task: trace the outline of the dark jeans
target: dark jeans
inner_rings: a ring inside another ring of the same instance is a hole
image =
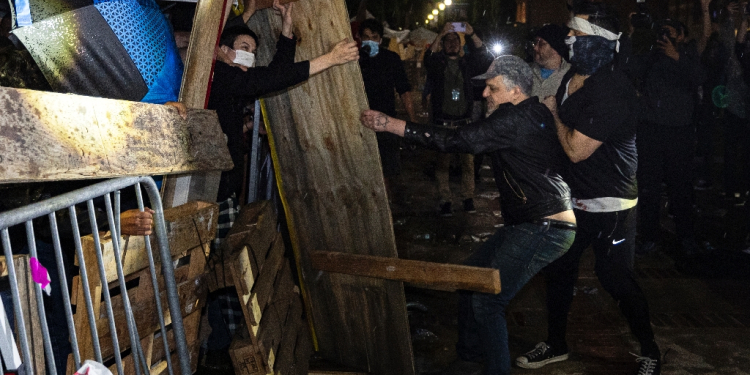
[[[601,213],[591,213],[579,210],[574,210],[578,225],[578,229],[574,242],[567,253],[546,267],[543,272],[546,277],[548,317],[548,343],[557,354],[567,353],[568,349],[565,339],[569,312],[573,298],[573,291],[578,275],[580,259],[584,250],[591,245],[596,259],[595,272],[604,289],[616,300],[621,311],[626,318],[633,333],[641,344],[642,355],[659,355],[651,326],[648,306],[645,296],[636,281],[633,269],[634,265],[635,235],[635,208],[617,212]]]
[[[638,166],[637,176],[639,192],[639,233],[642,240],[657,242],[659,235],[660,222],[659,217],[661,197],[661,182],[666,182],[670,211],[674,216],[677,234],[680,239],[686,239],[693,238],[694,232],[693,226],[694,218],[692,206],[693,202],[692,173],[695,136],[693,126],[671,127],[645,122],[639,124],[637,136]]]
[[[507,305],[520,289],[545,266],[565,253],[573,242],[576,231],[527,223],[500,228],[492,237],[478,248],[464,264],[472,266],[497,268],[500,272],[502,291],[498,294],[460,292],[459,297],[459,314],[458,319],[459,337],[457,345],[457,353],[463,360],[476,361],[484,360],[487,374],[510,374],[510,357],[508,345],[508,334],[505,314]]]
[[[724,131],[724,174],[725,192],[730,196],[736,193],[744,193],[750,189],[750,120],[740,118],[728,112],[725,112]]]

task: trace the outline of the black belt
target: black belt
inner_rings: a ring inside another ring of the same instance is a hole
[[[550,227],[569,230],[577,230],[577,225],[571,222],[563,221],[552,219],[538,219],[530,222],[537,225]]]
[[[471,123],[471,119],[451,120],[434,119],[433,122],[439,125],[453,127],[462,126]]]

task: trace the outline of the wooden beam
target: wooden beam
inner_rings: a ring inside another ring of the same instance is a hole
[[[233,1],[223,0],[202,0],[197,3],[185,65],[179,100],[189,108],[205,109],[208,102],[209,88],[215,60],[215,49],[218,44],[220,35]],[[216,201],[220,179],[220,172],[203,172],[165,178],[164,182],[163,201],[165,208],[178,206],[192,200]],[[220,140],[225,140],[223,133]]]
[[[0,103],[4,109],[0,121],[0,183],[36,182],[56,180],[89,179],[128,176],[180,173],[199,170],[227,170],[233,166],[215,112],[202,110],[190,110],[186,121],[166,106],[111,99],[84,97],[73,95],[0,87]]]
[[[359,121],[360,111],[368,107],[359,65],[355,62],[332,68],[288,90],[265,98],[264,114],[288,221],[307,310],[313,321],[319,352],[325,358],[356,369],[377,374],[415,374],[403,286],[401,282],[330,273],[320,274],[310,266],[309,252],[318,249],[349,251],[378,256],[397,257],[393,228],[381,170],[375,134],[362,127]],[[326,53],[339,41],[353,37],[344,0],[301,0],[294,5],[294,28],[297,39],[296,61],[312,59]],[[259,67],[268,64],[273,57],[281,26],[280,18],[270,9],[264,9],[250,19],[250,26],[259,36],[260,44],[256,53]]]
[[[335,252],[317,251],[310,254],[312,267],[322,271],[400,281],[417,284],[423,287],[441,290],[467,290],[485,293],[498,294],[501,290],[500,275],[497,269],[410,260]]]

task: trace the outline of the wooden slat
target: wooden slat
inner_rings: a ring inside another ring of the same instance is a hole
[[[268,303],[273,293],[273,288],[277,272],[281,267],[284,260],[284,246],[280,234],[276,233],[276,238],[268,255],[268,259],[264,260],[262,268],[257,267],[248,247],[244,247],[235,257],[229,260],[225,267],[231,270],[244,316],[252,338],[257,334],[257,326],[261,320],[262,311]]]
[[[497,269],[411,260],[334,252],[319,251],[312,252],[310,256],[313,268],[324,271],[360,276],[402,281],[416,284],[426,288],[430,288],[442,290],[467,290],[479,292],[496,294],[501,291],[500,276]]]
[[[210,81],[212,76],[215,56],[215,48],[218,44],[220,34],[233,1],[221,0],[201,0],[197,4],[193,22],[193,27],[188,48],[180,95],[180,101],[189,108],[206,109]],[[165,207],[174,207],[191,200],[197,200],[216,201],[220,179],[220,173],[214,172],[181,175],[165,178],[163,199]]]
[[[250,339],[234,339],[230,345],[229,352],[234,366],[235,374],[240,375],[266,375],[268,372],[263,362],[259,347],[253,343]]]
[[[367,101],[358,64],[354,62],[330,69],[289,90],[265,98],[265,112],[274,154],[274,165],[278,173],[293,242],[298,255],[297,261],[303,277],[302,293],[309,293],[308,308],[312,316],[320,354],[326,358],[354,368],[370,371],[375,374],[414,374],[412,351],[402,282],[368,279],[338,274],[324,274],[320,278],[310,265],[309,252],[318,249],[326,249],[380,256],[397,257],[394,234],[379,159],[375,135],[362,127],[359,121],[361,111],[367,108]],[[308,60],[324,54],[339,41],[352,38],[346,6],[343,0],[301,0],[295,4],[294,29],[298,39],[296,60]],[[281,25],[280,18],[267,8],[258,12],[250,21],[251,29],[259,33],[258,66],[268,64],[273,56]]]
[[[295,361],[289,373],[292,374],[307,374],[309,369],[310,362],[310,358],[313,352],[313,345],[309,330],[303,328],[298,331],[297,340],[295,346],[294,355]]]
[[[264,361],[268,370],[272,372],[275,362],[282,336],[282,328],[283,322],[279,321],[278,314],[276,310],[276,305],[271,304],[264,309],[262,318],[258,332],[258,339],[259,345],[262,351]]]
[[[164,210],[165,221],[170,252],[175,257],[187,252],[196,247],[201,247],[215,239],[218,219],[218,205],[214,203],[195,201],[180,206]],[[126,236],[121,239],[121,256],[123,268],[123,272],[127,275],[148,267],[148,260],[143,236]],[[112,282],[118,279],[111,233],[107,233],[100,236],[103,259],[105,266],[107,281]],[[89,281],[94,285],[99,283],[99,277],[94,240],[92,234],[81,238],[83,251],[89,274]],[[151,245],[154,252],[154,261],[160,263],[156,236],[151,236]],[[75,264],[79,264],[78,259]]]
[[[28,255],[14,255],[13,258],[14,267],[18,283],[19,294],[30,352],[34,367],[34,373],[43,375],[47,372],[44,360],[44,351],[41,324],[37,310],[37,302],[34,290],[34,283],[30,274]],[[7,276],[7,263],[4,257],[0,257],[0,276]],[[16,340],[19,353],[22,357],[20,338],[16,333]],[[14,312],[12,305],[7,305],[6,308]],[[18,333],[18,320],[16,320],[16,328],[14,332]]]
[[[274,365],[274,374],[285,375],[289,375],[292,367],[295,361],[294,355],[297,338],[301,329],[307,329],[302,318],[302,302],[299,296],[295,295],[289,299],[290,304],[289,312],[284,322],[282,336]]]
[[[127,101],[0,87],[0,100],[4,109],[0,122],[0,183],[30,182],[183,173],[192,171],[227,170],[233,166],[215,111],[189,110],[187,120],[183,120],[176,112],[166,106]]]
[[[283,241],[279,233],[276,238],[255,284],[252,289],[250,301],[257,301],[257,309],[264,310],[269,303],[273,294],[273,289],[277,274],[283,265],[284,257],[284,248]]]
[[[189,346],[197,340],[201,316],[201,311],[195,311],[183,318],[183,323],[185,330],[185,339]],[[164,349],[163,340],[161,336],[162,332],[160,331],[154,335],[153,352],[150,358],[151,359],[153,366],[166,359],[166,353]],[[167,336],[169,348],[171,349],[170,353],[176,351],[176,346],[174,342],[173,332],[171,326],[167,326]]]

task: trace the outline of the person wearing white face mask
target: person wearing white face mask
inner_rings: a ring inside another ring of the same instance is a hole
[[[276,0],[273,7],[282,16],[282,30],[277,42],[273,60],[266,66],[257,66],[255,53],[258,45],[258,36],[245,25],[255,11],[255,0],[246,0],[244,15],[229,21],[221,36],[208,105],[208,109],[216,110],[220,125],[227,138],[228,146],[234,166],[233,170],[222,172],[217,199],[220,211],[218,221],[220,225],[213,246],[217,248],[230,229],[235,215],[239,210],[239,197],[243,184],[244,156],[247,150],[243,137],[244,117],[244,108],[258,97],[273,92],[281,90],[305,81],[310,77],[331,67],[355,61],[360,57],[356,44],[348,40],[341,41],[332,48],[330,52],[309,61],[295,62],[296,39],[292,32],[293,26],[292,18],[294,3],[282,5]],[[231,309],[231,305],[221,305],[228,295],[236,297],[236,292],[222,290],[208,297],[209,323],[213,329],[208,341],[208,353],[217,353],[227,349],[231,341],[231,331],[222,316],[222,311]]]
[[[276,0],[273,6],[282,17],[282,30],[277,43],[274,58],[268,66],[256,66],[256,51],[258,43],[258,36],[244,24],[254,12],[255,0],[246,2],[246,12],[240,17],[230,20],[220,39],[220,51],[215,68],[208,108],[216,110],[222,129],[227,136],[229,149],[235,166],[232,170],[222,173],[217,202],[225,201],[233,195],[239,196],[242,182],[245,147],[243,143],[243,110],[247,103],[262,95],[290,87],[306,80],[311,76],[334,66],[357,60],[359,56],[356,44],[347,40],[342,41],[335,45],[330,52],[309,61],[294,62],[296,39],[292,32],[293,24],[292,16],[294,3],[283,5]]]

